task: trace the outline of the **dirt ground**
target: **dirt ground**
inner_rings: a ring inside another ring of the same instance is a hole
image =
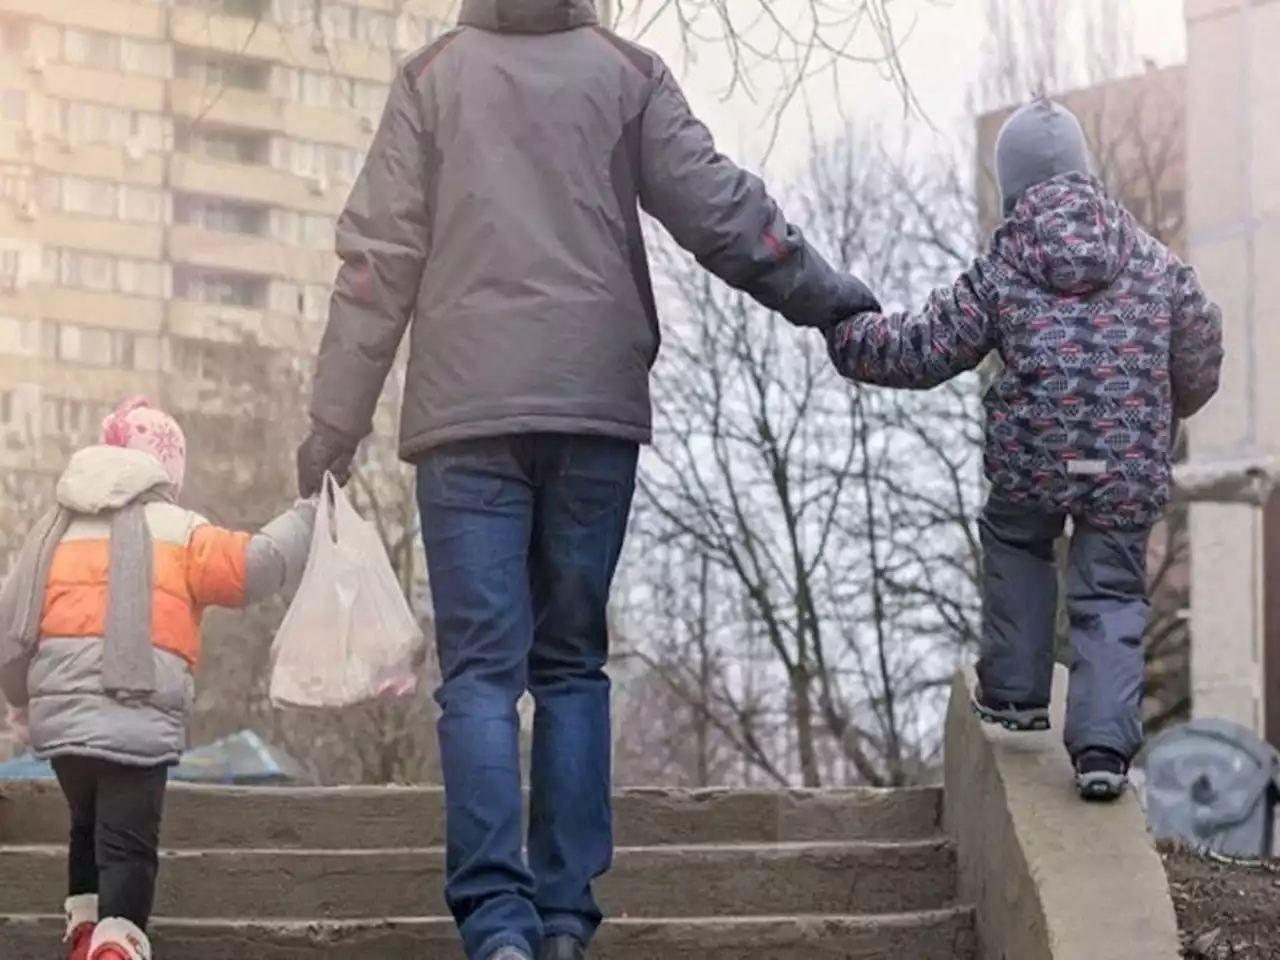
[[[1190,960],[1280,960],[1280,860],[1256,861],[1235,861],[1197,853],[1171,845],[1160,848],[1177,913],[1183,948],[1182,957]]]

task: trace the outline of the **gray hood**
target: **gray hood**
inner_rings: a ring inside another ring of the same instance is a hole
[[[594,0],[464,0],[458,21],[460,26],[470,26],[493,32],[517,34],[537,34],[556,33],[599,24],[599,20]]]
[[[995,145],[995,163],[1004,216],[1009,216],[1019,200],[1030,188],[1064,174],[1090,175],[1092,171],[1087,145],[1080,123],[1069,109],[1046,98],[1041,97],[1015,111],[1002,126]]]

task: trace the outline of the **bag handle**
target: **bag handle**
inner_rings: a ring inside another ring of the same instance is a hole
[[[331,472],[326,471],[323,477],[317,512],[317,527],[316,534],[326,536],[331,542],[336,543],[338,539],[338,527],[337,516],[339,499],[344,501],[345,497],[338,482]]]
[[[341,528],[362,522],[362,518],[352,505],[349,498],[332,473],[326,472],[322,486],[322,501],[325,507],[327,531],[333,542],[338,543]]]

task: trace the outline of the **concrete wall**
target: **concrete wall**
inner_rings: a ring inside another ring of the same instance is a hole
[[[954,682],[946,723],[944,824],[956,841],[960,900],[975,906],[980,960],[1172,960],[1180,954],[1175,914],[1163,867],[1146,830],[1141,807],[1132,795],[1112,804],[1086,804],[1075,795],[1071,765],[1060,742],[1068,672],[1059,666],[1055,673],[1051,733],[1011,733],[980,722],[969,707],[974,676],[967,671]]]
[[[1271,414],[1280,406],[1280,378],[1270,375],[1260,358],[1280,356],[1280,326],[1273,315],[1280,298],[1280,153],[1280,113],[1273,108],[1280,93],[1280,76],[1274,71],[1274,52],[1280,37],[1280,4],[1270,0],[1185,0],[1188,36],[1187,97],[1187,208],[1189,256],[1207,289],[1223,306],[1227,356],[1221,393],[1189,426],[1193,461],[1227,460],[1280,449],[1280,419]],[[1262,516],[1259,510],[1237,506],[1197,505],[1192,508],[1192,692],[1196,715],[1224,717],[1262,734],[1264,725]]]

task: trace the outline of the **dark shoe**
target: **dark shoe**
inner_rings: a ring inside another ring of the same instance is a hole
[[[566,935],[556,935],[545,940],[539,960],[585,960],[586,953],[584,945],[577,938]]]
[[[1128,785],[1129,764],[1126,758],[1108,748],[1086,748],[1074,758],[1076,788],[1083,799],[1093,801],[1114,801],[1123,795]]]
[[[975,692],[971,705],[973,710],[983,722],[999,725],[1016,732],[1042,732],[1050,729],[1049,709],[1047,704],[1035,704],[1019,703],[987,699],[979,687]]]

